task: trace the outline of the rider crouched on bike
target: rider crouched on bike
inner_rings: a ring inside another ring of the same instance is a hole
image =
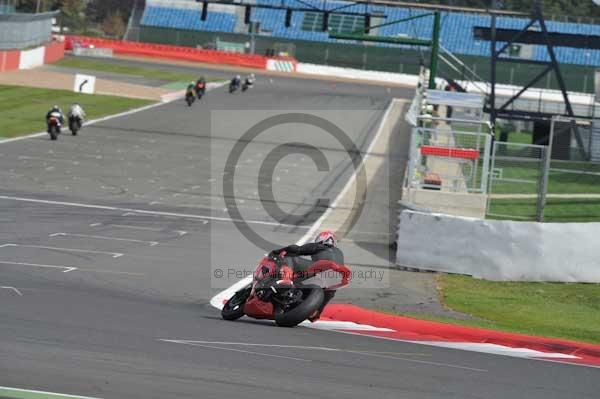
[[[84,110],[83,109],[78,103],[74,103],[70,108],[68,116],[70,117],[68,118],[74,118],[80,123],[84,120],[86,115]]]
[[[290,265],[296,273],[301,273],[308,268],[315,262],[322,260],[330,260],[340,265],[344,265],[344,257],[343,253],[337,246],[337,238],[333,232],[326,230],[318,234],[313,243],[308,243],[300,246],[296,245],[292,245],[271,251],[270,256],[278,256],[285,251],[285,257],[288,262],[293,263]],[[324,290],[325,298],[317,313],[309,318],[310,321],[316,321],[327,304],[335,296],[335,291]],[[300,257],[302,256],[311,256],[311,261]]]
[[[206,94],[205,93],[206,87],[206,80],[204,76],[201,76],[196,82],[196,92],[202,95]]]
[[[197,84],[193,81],[191,81],[188,85],[186,89],[186,95],[195,95],[196,85]]]
[[[47,112],[46,117],[46,122],[48,123],[51,117],[55,117],[58,118],[61,126],[64,125],[64,115],[61,109],[56,105],[55,105]]]
[[[245,85],[250,87],[254,85],[255,81],[255,75],[256,74],[252,73],[248,75],[247,75],[245,79]]]

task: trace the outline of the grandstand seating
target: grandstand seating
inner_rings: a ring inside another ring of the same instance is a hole
[[[166,3],[160,0],[147,0],[141,24],[147,26],[219,32],[234,32],[237,18],[235,7],[222,6],[217,10],[212,10],[210,5],[206,22],[200,20],[201,4],[191,0],[177,0]],[[442,12],[441,42],[443,47],[456,54],[482,56],[489,56],[491,43],[474,39],[473,30],[474,26],[490,26],[491,19],[490,15],[454,12]],[[333,42],[321,29],[322,15],[308,12],[295,12],[292,17],[292,25],[289,29],[284,26],[285,12],[281,10],[255,8],[252,12],[252,20],[261,22],[261,30],[274,37],[312,41]],[[405,36],[427,38],[431,36],[431,17],[426,17],[399,24],[379,28],[377,35],[386,36]],[[557,47],[556,52],[558,60],[563,63],[596,66],[600,66],[600,50],[592,50]],[[548,30],[566,33],[600,35],[600,25],[581,24],[547,21]],[[382,12],[387,16],[384,23],[426,13],[426,11],[418,9],[377,6],[377,11]],[[361,27],[364,20],[360,17],[343,17],[333,14],[330,18],[330,29],[347,32]],[[498,28],[521,29],[528,21],[522,18],[508,17],[498,17],[497,22]],[[533,46],[532,58],[536,60],[548,60],[547,52],[543,46]],[[326,4],[330,10],[347,3],[330,0]],[[364,12],[364,6],[355,5],[345,8],[345,11],[355,11]],[[280,4],[280,0],[256,0],[260,4]],[[324,2],[317,0],[304,0],[305,3],[322,6]],[[385,47],[391,44],[380,44]]]

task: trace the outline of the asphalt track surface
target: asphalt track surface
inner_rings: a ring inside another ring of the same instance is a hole
[[[225,322],[208,303],[211,296],[237,278],[213,279],[215,267],[252,267],[263,251],[247,240],[227,217],[220,184],[225,161],[237,141],[250,125],[272,114],[293,110],[318,114],[338,124],[361,149],[365,149],[391,96],[408,97],[410,91],[347,84],[327,85],[322,82],[266,77],[251,93],[230,95],[217,89],[191,110],[181,101],[84,128],[79,137],[61,136],[56,143],[42,137],[0,144],[0,287],[0,312],[0,385],[105,398],[281,398],[319,397],[330,398],[597,398],[599,370],[595,369],[452,350],[304,328],[284,329],[258,321]],[[275,167],[275,196],[281,209],[302,214],[320,197],[334,198],[351,172],[348,157],[336,142],[317,129],[292,123],[266,133],[246,148],[237,169],[235,194],[243,216],[257,233],[279,244],[294,242],[306,232],[306,226],[274,225],[257,198],[258,165],[268,151],[280,145],[300,141],[314,145],[328,157],[329,172],[318,172],[311,160],[297,154],[289,155]]]

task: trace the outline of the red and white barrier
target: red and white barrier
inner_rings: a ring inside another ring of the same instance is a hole
[[[0,72],[3,72],[22,69],[30,69],[54,62],[64,57],[64,44],[59,42],[52,42],[50,43],[33,49],[25,50],[14,50],[0,51]]]
[[[266,69],[268,70],[282,72],[296,72],[297,65],[297,61],[292,58],[283,58],[279,59],[267,59]]]
[[[394,340],[432,346],[530,359],[561,362],[596,367],[600,367],[600,345],[596,345],[560,339],[546,338],[484,329],[416,319],[380,313],[352,305],[344,304],[331,304],[326,307],[320,320],[315,323],[303,322],[303,326]]]
[[[195,62],[236,66],[263,69],[267,68],[267,57],[259,55],[247,54],[243,54],[213,50],[197,49],[188,47],[158,44],[94,38],[82,36],[65,36],[65,48],[70,51],[74,47],[88,47],[93,46],[97,48],[105,48],[112,49],[115,54],[139,56],[164,59],[190,61]]]

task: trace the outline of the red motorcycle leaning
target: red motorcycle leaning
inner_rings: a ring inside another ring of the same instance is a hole
[[[250,284],[238,291],[228,300],[224,304],[221,314],[224,320],[235,320],[245,315],[257,319],[273,319],[278,326],[287,327],[293,327],[308,319],[314,319],[325,299],[325,291],[334,291],[349,284],[351,273],[347,267],[328,260],[321,260],[314,263],[304,270],[294,270],[286,263],[285,252],[278,257],[263,257],[253,275],[253,280]]]

